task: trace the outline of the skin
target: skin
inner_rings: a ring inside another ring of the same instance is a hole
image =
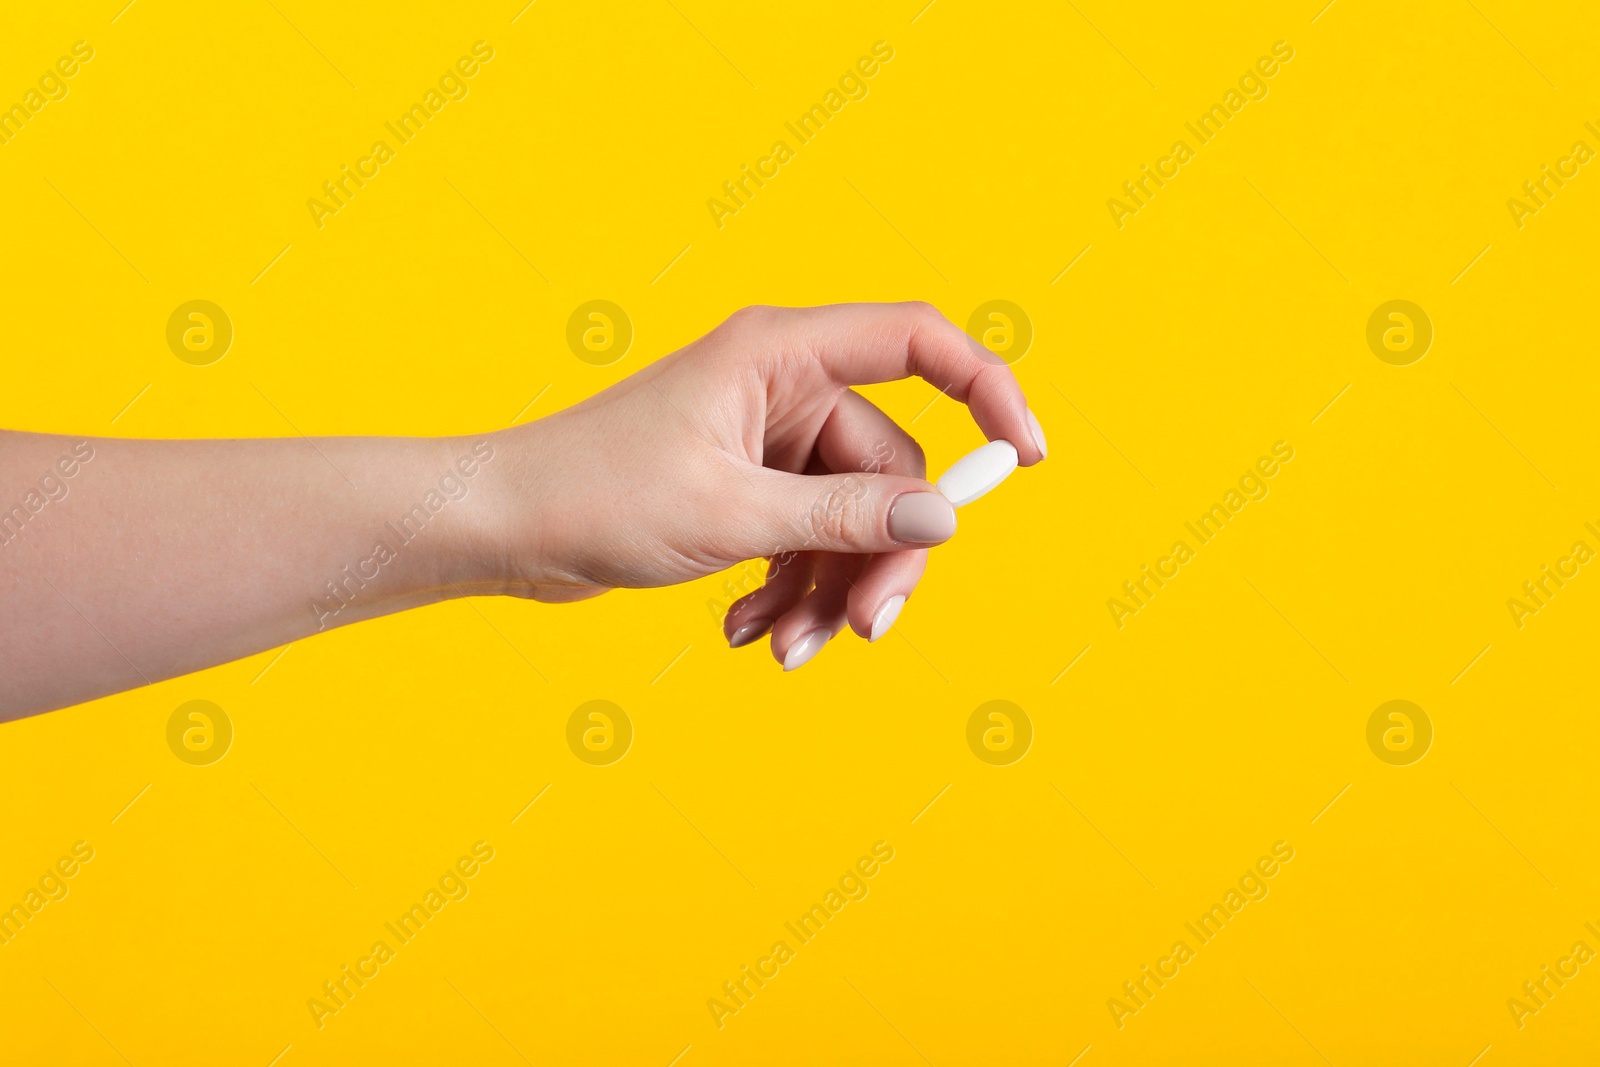
[[[986,437],[1015,443],[1024,466],[1045,456],[1011,369],[925,304],[742,309],[709,334],[569,409],[520,427],[458,438],[345,437],[183,441],[105,439],[0,430],[0,720],[37,714],[269,650],[325,629],[455,597],[504,594],[554,603],[692,580],[760,556],[772,561],[766,584],[730,607],[724,631],[738,645],[770,632],[772,654],[781,663],[807,635],[850,628],[865,638],[887,600],[912,593],[925,567],[929,543],[894,536],[889,512],[904,495],[933,492],[917,442],[851,387],[918,375],[968,407]],[[397,526],[420,503],[406,539]]]

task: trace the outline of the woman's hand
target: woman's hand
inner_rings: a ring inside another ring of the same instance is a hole
[[[0,656],[0,722],[225,663],[343,625],[459,596],[508,593],[552,601],[579,599],[619,586],[658,586],[689,580],[759,556],[773,560],[768,582],[729,611],[725,629],[736,647],[771,631],[773,652],[788,670],[806,662],[846,623],[874,640],[888,629],[923,571],[927,548],[954,534],[954,511],[926,480],[921,448],[850,386],[918,375],[970,407],[987,437],[1012,441],[1025,465],[1043,458],[1044,442],[1009,369],[925,304],[743,310],[709,335],[570,409],[512,430],[466,438],[339,437],[211,440],[132,440],[0,431]]]
[[[766,585],[733,605],[724,630],[735,648],[772,631],[772,653],[789,670],[804,664],[847,622],[859,635],[875,640],[888,630],[925,569],[928,546],[945,541],[956,531],[955,511],[927,480],[922,450],[913,438],[851,387],[917,375],[969,408],[987,438],[1012,441],[1024,466],[1045,458],[1045,440],[1009,368],[925,303],[743,309],[703,338],[569,409],[494,436],[499,461],[483,543],[504,592],[550,601],[574,600],[613,588],[669,585],[703,576],[759,556],[771,560]]]

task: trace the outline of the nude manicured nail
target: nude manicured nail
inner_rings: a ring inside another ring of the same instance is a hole
[[[792,671],[802,666],[814,657],[832,636],[830,631],[824,627],[809,632],[792,646],[784,659],[783,668],[785,672]]]
[[[949,539],[956,530],[955,510],[948,499],[936,492],[914,492],[901,495],[892,503],[888,517],[888,531],[895,540],[916,543],[937,543]]]
[[[1039,421],[1030,408],[1027,413],[1028,422],[1033,439],[1043,458],[1047,458],[1048,452],[1046,440]]]
[[[757,639],[769,629],[770,623],[764,620],[758,620],[743,625],[737,628],[728,639],[730,648],[738,648],[748,644]]]
[[[905,595],[896,595],[887,600],[880,608],[874,617],[868,642],[875,642],[887,633],[897,619],[907,599]]]

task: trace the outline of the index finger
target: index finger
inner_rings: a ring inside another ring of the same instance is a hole
[[[1044,459],[1043,436],[1010,367],[926,302],[860,303],[785,310],[802,328],[803,338],[823,372],[836,384],[846,386],[871,384],[918,376],[951,397],[967,405],[987,440],[1006,439],[1017,448],[1022,465],[1030,465]]]

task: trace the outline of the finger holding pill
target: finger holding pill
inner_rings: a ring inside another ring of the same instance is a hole
[[[1017,446],[1019,465],[1030,466],[1045,458],[1046,444],[1011,367],[926,303],[902,304],[848,304],[806,309],[768,310],[780,317],[790,316],[827,342],[814,344],[815,366],[834,385],[857,386],[898,380],[910,376],[920,377],[950,398],[967,405],[979,427],[990,440],[1005,439]],[[792,361],[771,364],[776,369],[793,367]]]

